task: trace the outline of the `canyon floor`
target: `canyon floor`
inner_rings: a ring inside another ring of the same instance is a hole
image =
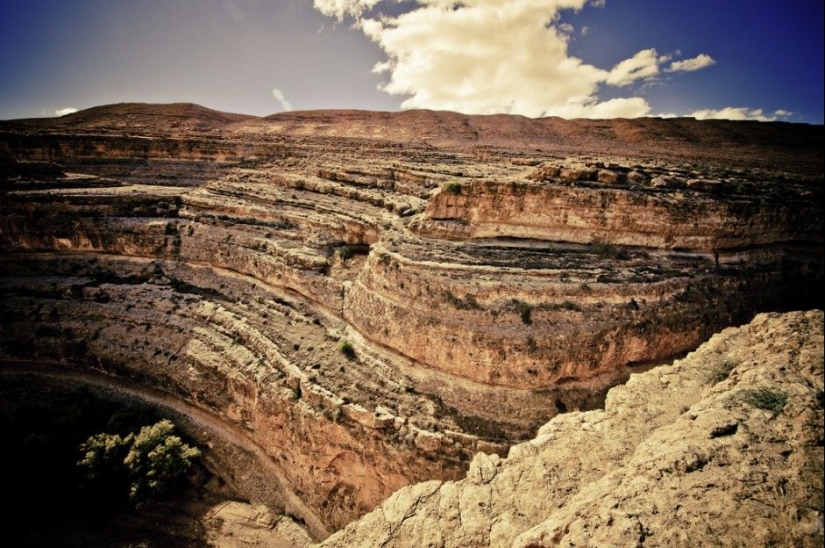
[[[809,471],[822,463],[822,313],[758,316],[748,328],[713,334],[751,321],[757,313],[823,308],[823,127],[793,124],[651,119],[594,121],[463,115],[444,112],[318,111],[260,118],[216,112],[192,104],[103,106],[56,119],[0,121],[0,351],[5,377],[47,364],[93,385],[123,385],[176,415],[192,437],[206,444],[205,463],[233,492],[207,537],[214,545],[295,545],[324,540],[336,546],[571,546],[587,539],[613,545],[687,545],[700,528],[704,544],[747,545],[730,524],[759,518],[758,545],[822,545],[822,486]],[[711,478],[702,490],[690,482],[719,467],[761,480],[759,493]],[[739,392],[764,388],[786,395],[780,412],[741,402]],[[677,511],[668,496],[646,506],[638,494],[655,487],[684,498]],[[774,460],[765,443],[792,447]],[[730,496],[736,509],[707,501]],[[725,363],[725,379],[706,380]],[[666,456],[681,447],[696,457]],[[743,500],[768,501],[757,511]],[[609,491],[616,491],[616,506],[604,502]]]

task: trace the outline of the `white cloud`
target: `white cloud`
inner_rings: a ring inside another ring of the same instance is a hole
[[[346,16],[359,17],[366,11],[372,8],[383,0],[314,0],[314,8],[323,14],[337,19],[342,22]]]
[[[56,117],[57,115],[58,117],[63,116],[77,112],[78,112],[78,109],[73,107],[67,107],[56,110],[54,113]]]
[[[668,59],[665,57],[660,57],[655,49],[647,49],[639,52],[631,58],[622,61],[615,66],[607,76],[606,83],[615,86],[627,86],[639,79],[646,79],[655,76],[659,73],[659,64]]]
[[[581,113],[574,117],[581,117],[601,119],[618,118],[634,118],[649,115],[650,107],[644,99],[637,97],[629,98],[618,98],[600,102],[597,102],[582,109]]]
[[[511,113],[533,117],[546,116],[607,118],[645,116],[651,112],[647,101],[639,96],[602,100],[600,96],[603,86],[626,87],[638,82],[655,80],[671,57],[659,54],[654,48],[642,50],[608,70],[587,63],[569,53],[567,46],[575,29],[559,20],[561,10],[580,10],[588,6],[604,6],[603,0],[314,0],[315,9],[340,21],[352,17],[354,25],[383,50],[388,59],[375,65],[374,72],[386,74],[387,79],[379,88],[390,94],[406,96],[401,108],[421,108],[456,111],[471,114]],[[694,59],[672,63],[667,70],[696,70],[713,59],[703,54]],[[406,11],[395,17],[382,15],[382,5],[406,3]],[[589,33],[582,27],[582,36]]]
[[[751,120],[767,122],[768,121],[775,121],[781,118],[786,118],[793,113],[780,109],[771,114],[764,113],[762,109],[751,109],[744,107],[728,107],[720,109],[704,109],[695,111],[688,116],[698,119],[699,120],[714,119],[737,120]]]
[[[716,62],[712,57],[706,54],[700,54],[694,58],[678,61],[674,61],[669,67],[665,69],[667,72],[684,71],[695,71],[715,64]]]
[[[558,23],[559,9],[582,9],[587,0],[522,0],[518,2],[503,0],[467,0],[457,7],[452,2],[426,0],[419,2],[416,8],[395,18],[368,18],[357,20],[358,27],[387,53],[388,60],[375,66],[375,71],[387,73],[389,78],[380,88],[391,94],[408,96],[401,108],[426,108],[478,114],[507,113],[537,116],[586,117],[643,116],[650,111],[644,99],[635,98],[600,102],[597,95],[600,85],[607,82],[610,73],[569,55],[567,45],[570,29]],[[623,77],[629,82],[648,75],[648,70]]]
[[[272,93],[274,97],[281,105],[283,111],[288,112],[292,110],[292,106],[290,102],[286,100],[285,96],[281,90],[277,88],[273,88]]]
[[[561,23],[557,26],[557,30],[560,36],[567,41],[571,41],[570,40],[575,32],[573,25],[566,23]]]

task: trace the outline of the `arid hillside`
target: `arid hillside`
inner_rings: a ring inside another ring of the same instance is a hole
[[[559,413],[601,408],[607,389],[644,370],[685,355],[725,328],[745,324],[758,313],[823,308],[823,127],[793,124],[649,119],[596,121],[465,115],[426,111],[383,113],[355,111],[294,112],[262,118],[216,112],[194,105],[121,105],[94,108],[60,118],[0,122],[0,357],[8,364],[30,361],[103,374],[164,393],[243,433],[264,454],[279,482],[275,491],[244,484],[242,496],[303,522],[317,541],[339,530],[409,483],[462,479],[477,460],[502,458]],[[229,459],[221,463],[223,477],[241,477],[244,470]]]

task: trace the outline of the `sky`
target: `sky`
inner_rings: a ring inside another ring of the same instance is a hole
[[[94,106],[122,102],[191,102],[222,111],[267,115],[290,110],[337,109],[395,110],[421,108],[479,114],[510,113],[533,117],[551,116],[596,118],[670,116],[823,123],[823,43],[824,0],[697,0],[673,2],[658,0],[3,0],[0,4],[0,119],[59,115]]]

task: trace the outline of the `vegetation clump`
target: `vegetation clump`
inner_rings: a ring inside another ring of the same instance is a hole
[[[342,261],[346,261],[352,258],[356,255],[364,255],[368,254],[370,249],[368,245],[354,244],[344,244],[335,248],[334,252]]]
[[[125,435],[102,433],[90,436],[80,447],[83,457],[78,463],[88,481],[117,484],[128,481],[129,501],[136,506],[161,498],[179,487],[195,462],[201,455],[200,450],[185,443],[175,433],[174,424],[166,418],[152,425],[142,427],[139,432]]]
[[[447,192],[451,194],[458,195],[462,193],[462,183],[457,181],[450,181],[445,184],[443,188]]]
[[[340,247],[336,250],[338,255],[341,259],[346,261],[354,256],[356,252],[351,246],[345,245]]]
[[[788,394],[783,392],[766,388],[762,388],[751,390],[744,390],[738,395],[738,399],[759,409],[769,411],[775,415],[780,414],[788,402]]]
[[[341,339],[338,345],[340,352],[345,355],[349,359],[353,359],[355,356],[355,350],[351,342],[346,339]]]

